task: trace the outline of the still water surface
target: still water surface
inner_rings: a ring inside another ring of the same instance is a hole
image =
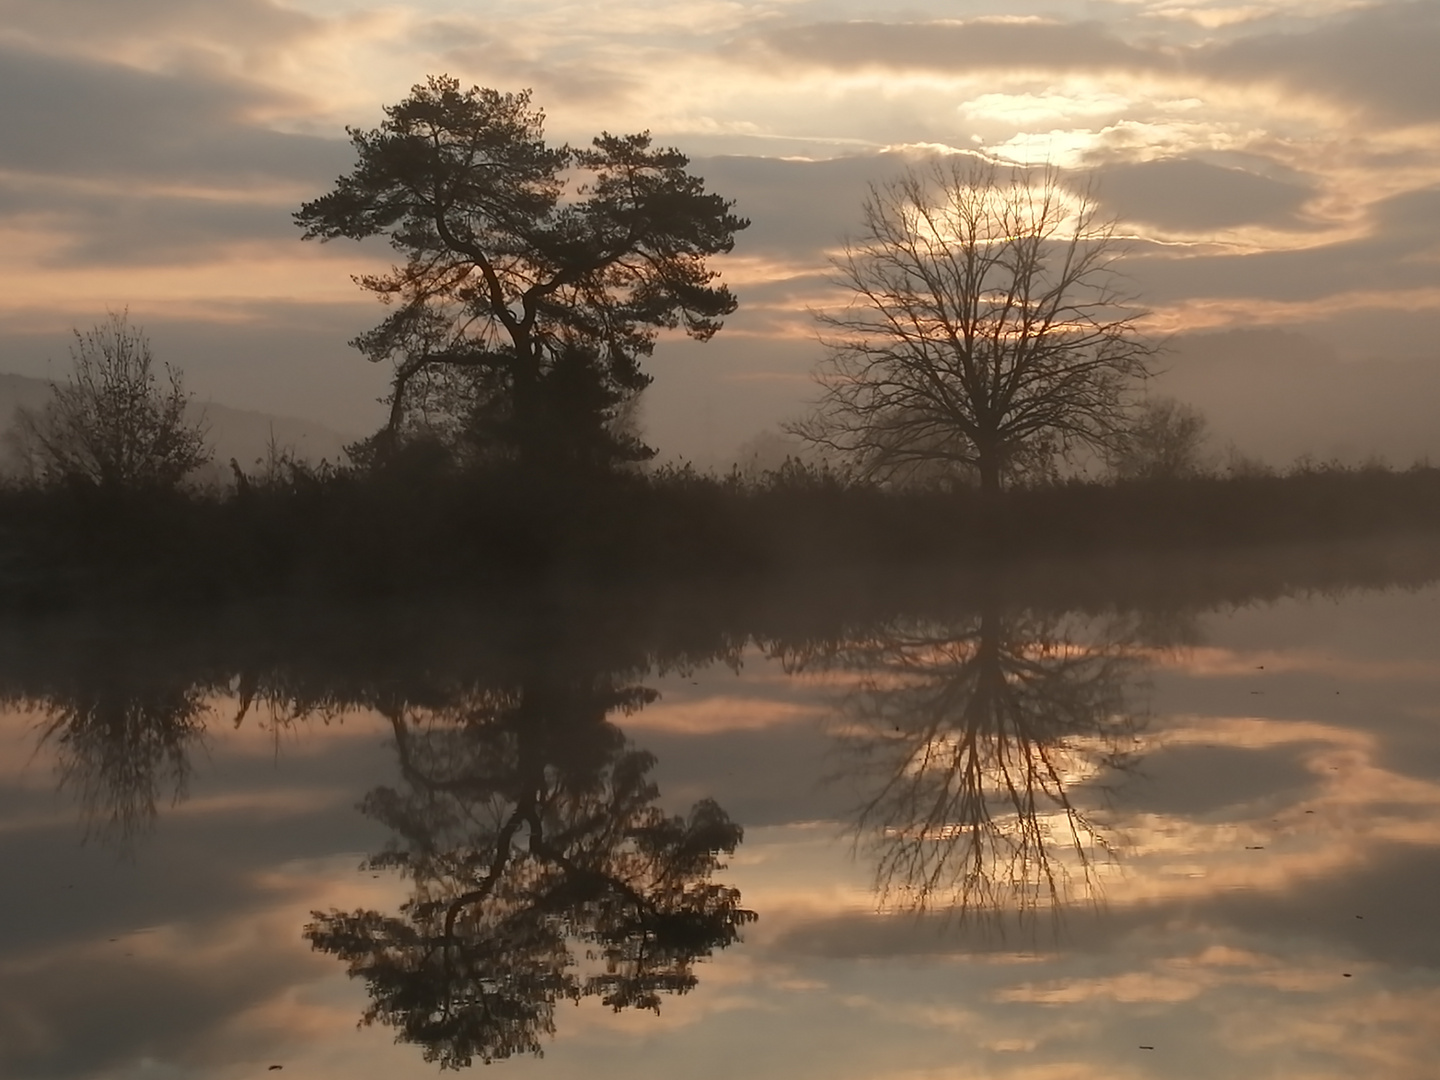
[[[316,632],[288,638],[248,630],[212,641],[206,628],[17,630],[9,639],[0,718],[0,1076],[20,1078],[413,1077],[468,1063],[518,1077],[1033,1078],[1434,1076],[1440,1042],[1440,587],[1076,612],[986,597],[904,612],[667,633],[651,617],[559,611],[463,626],[412,614],[390,643]]]

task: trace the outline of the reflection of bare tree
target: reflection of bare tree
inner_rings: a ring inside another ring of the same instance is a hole
[[[659,792],[648,777],[654,758],[632,748],[605,716],[614,709],[630,711],[653,699],[654,692],[602,677],[551,672],[512,688],[473,691],[464,701],[436,712],[390,708],[405,786],[371,791],[363,809],[395,831],[396,841],[367,865],[402,869],[413,891],[397,917],[373,911],[318,913],[306,933],[316,948],[347,960],[351,974],[366,979],[372,1001],[364,1019],[394,1025],[401,1039],[422,1045],[427,1059],[452,1068],[541,1050],[541,1037],[553,1033],[556,1003],[594,996],[614,1008],[658,1008],[662,993],[682,993],[694,986],[693,962],[731,944],[754,914],[741,908],[739,891],[710,880],[741,839],[741,830],[713,801],[701,801],[686,818],[667,816],[654,804]]]
[[[856,818],[857,842],[875,855],[877,888],[882,904],[966,914],[1054,906],[1093,885],[1094,860],[1110,848],[1105,829],[1072,795],[1072,786],[1127,763],[1138,721],[1127,705],[1127,683],[1138,661],[1113,630],[1083,643],[1058,619],[1003,615],[993,606],[966,624],[900,622],[789,658],[793,664],[855,673],[859,680],[842,701],[839,735],[849,772],[864,794]]]

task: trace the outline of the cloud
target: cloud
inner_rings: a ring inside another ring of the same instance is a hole
[[[445,18],[426,21],[414,29],[415,45],[432,52],[463,82],[473,78],[484,84],[516,84],[534,88],[539,99],[592,106],[619,102],[644,84],[635,72],[608,65],[600,58],[573,55],[551,61],[542,52],[522,49],[505,33],[496,32],[473,20]]]
[[[1147,756],[1120,790],[1119,803],[1127,812],[1201,816],[1211,820],[1225,820],[1226,812],[1265,800],[1298,800],[1303,790],[1313,788],[1317,778],[1297,759],[1293,746],[1253,749],[1218,746],[1189,745],[1166,748]]]
[[[1200,6],[1167,6],[1145,10],[1142,16],[1152,18],[1184,21],[1211,30],[1257,21],[1275,15],[1273,8],[1264,4],[1204,7]]]
[[[1046,19],[888,22],[874,21],[826,22],[776,27],[735,40],[728,54],[749,64],[772,67],[778,61],[831,71],[927,72],[956,75],[998,71],[1008,76],[1123,72],[1193,84],[1194,79],[1232,88],[1271,84],[1369,114],[1376,119],[1401,125],[1440,118],[1440,66],[1432,61],[1440,51],[1440,7],[1423,0],[1376,5],[1288,31],[1242,34],[1217,43],[1166,44],[1152,38],[1125,39],[1101,22]]]
[[[146,192],[99,192],[80,185],[0,179],[0,218],[21,219],[44,233],[46,242],[38,263],[46,269],[194,265],[225,257],[235,245],[281,247],[299,242],[299,233],[291,218],[295,202],[261,197],[230,196],[217,198],[193,195]]]
[[[1189,65],[1211,78],[1234,83],[1274,82],[1351,107],[1360,107],[1379,118],[1400,124],[1440,120],[1440,65],[1434,61],[1440,53],[1440,6],[1428,0],[1411,0],[1407,2],[1374,4],[1302,32],[1260,34],[1196,50]]]
[[[1059,924],[1017,922],[1012,913],[1004,919],[959,922],[947,914],[876,913],[859,911],[819,914],[811,911],[790,919],[785,912],[766,913],[783,927],[767,945],[770,960],[787,964],[806,959],[850,960],[924,956],[1002,955],[1031,941],[1046,941],[1057,958],[1125,954],[1129,940],[1148,952],[1155,948],[1145,940],[1156,932],[1171,935],[1180,949],[1186,932],[1200,931],[1210,942],[1225,941],[1272,953],[1294,948],[1298,937],[1309,954],[1318,948],[1333,957],[1361,957],[1374,963],[1440,969],[1440,930],[1425,912],[1440,880],[1440,853],[1433,849],[1391,844],[1373,846],[1362,865],[1347,862],[1341,875],[1300,880],[1280,891],[1230,888],[1108,909],[1068,908]]]
[[[0,112],[0,170],[49,176],[65,176],[109,187],[137,179],[174,188],[198,184],[233,190],[262,182],[314,185],[330,180],[349,159],[348,146],[342,141],[273,131],[247,119],[251,112],[280,102],[276,93],[216,75],[193,72],[164,76],[91,60],[50,56],[0,43],[0,96],[7,104]]]
[[[908,162],[900,154],[868,154],[809,161],[750,156],[701,157],[692,161],[693,171],[706,178],[708,188],[735,202],[735,212],[750,218],[752,225],[737,237],[737,252],[743,254],[783,255],[792,260],[823,263],[824,252],[837,248],[847,232],[854,231],[869,184],[880,183],[898,174]]]
[[[773,64],[777,58],[829,70],[851,71],[869,69],[955,73],[1002,70],[1010,74],[1029,71],[1092,72],[1120,69],[1137,70],[1173,67],[1173,61],[1157,49],[1128,44],[1096,22],[979,19],[963,22],[829,22],[773,28],[740,40],[732,46],[733,54],[757,64]]]
[[[1440,286],[1440,262],[1430,254],[1440,235],[1440,189],[1439,185],[1384,199],[1366,209],[1357,227],[1329,243],[1313,243],[1281,249],[1230,252],[1213,250],[1198,258],[1189,252],[1177,258],[1170,249],[1157,248],[1129,262],[1152,304],[1186,297],[1230,297],[1286,301],[1307,301],[1333,297],[1358,289],[1373,291],[1411,291]]]
[[[109,3],[104,0],[0,0],[0,39],[43,55],[122,65],[136,71],[180,75],[227,73],[233,78],[248,82],[272,77],[277,88],[287,82],[298,50],[317,45],[323,48],[335,24],[285,5],[284,0],[128,0],[124,3]],[[275,94],[292,105],[308,97],[311,86]]]
[[[234,1017],[302,979],[315,977],[314,966],[292,948],[245,949],[210,957],[214,966],[198,970],[190,964],[138,960],[118,943],[93,947],[88,956],[80,951],[36,970],[0,971],[0,1068],[8,1075],[39,1077],[93,1076],[119,1069],[145,1058],[193,1063],[217,1056],[217,1040]]]
[[[718,694],[687,701],[662,701],[625,720],[626,731],[656,731],[703,736],[738,730],[758,730],[811,721],[826,714],[823,705],[781,701],[758,697]]]
[[[1125,220],[1158,226],[1164,229],[1199,233],[1244,225],[1261,224],[1285,229],[1301,225],[1298,214],[1313,190],[1303,184],[1273,179],[1237,168],[1219,166],[1195,159],[1170,158],[1161,160],[1107,166],[1097,170],[1097,197],[1104,208]]]
[[[117,44],[142,40],[153,43],[201,38],[216,44],[274,47],[278,43],[300,39],[319,31],[319,19],[271,0],[129,0],[120,5],[110,0],[0,0],[0,20],[9,34],[23,36],[49,48],[94,46],[113,57]]]
[[[1435,241],[1440,241],[1440,183],[1426,187],[1401,193],[1379,202],[1371,207],[1370,215],[1378,242],[1385,244],[1399,255],[1429,254]]]

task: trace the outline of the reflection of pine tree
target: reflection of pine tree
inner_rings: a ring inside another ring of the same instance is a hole
[[[396,1026],[403,1040],[422,1044],[427,1058],[453,1068],[540,1050],[542,1037],[553,1033],[556,1002],[595,996],[614,1008],[658,1008],[662,993],[684,993],[695,985],[694,961],[737,940],[740,927],[756,916],[740,907],[739,891],[709,880],[741,840],[741,831],[715,803],[703,800],[684,818],[667,816],[654,804],[659,792],[648,776],[655,759],[631,748],[605,715],[613,709],[631,711],[654,699],[653,691],[589,677],[550,676],[509,691],[484,691],[426,720],[396,711],[392,715],[405,789],[378,788],[365,799],[364,811],[392,828],[398,839],[366,865],[399,869],[409,877],[414,892],[397,917],[371,911],[318,913],[306,933],[316,948],[342,957],[367,984],[373,1001],[364,1019]]]
[[[1126,685],[1137,662],[1114,634],[1081,645],[1059,621],[1029,616],[1009,617],[992,608],[964,625],[901,622],[788,657],[792,665],[858,672],[860,680],[842,702],[839,738],[848,759],[846,769],[865,793],[857,814],[856,834],[876,859],[876,883],[881,902],[923,910],[947,909],[958,915],[1056,905],[1093,884],[1094,857],[1110,848],[1103,826],[1071,798],[1070,785],[1126,763],[1135,739],[1136,718],[1127,708]]]

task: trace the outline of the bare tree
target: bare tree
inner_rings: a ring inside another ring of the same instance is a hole
[[[163,385],[143,330],[129,325],[128,314],[121,311],[83,333],[76,329],[71,350],[73,369],[64,383],[55,383],[51,400],[39,410],[18,409],[10,447],[25,474],[42,483],[79,481],[110,488],[172,488],[211,457],[203,421],[187,420],[188,398],[180,372],[165,364]]]
[[[793,429],[812,442],[845,455],[868,478],[905,482],[941,472],[976,480],[990,494],[1008,479],[1043,472],[1081,447],[1104,451],[1124,428],[1133,386],[1146,375],[1153,348],[1138,332],[1139,312],[1122,289],[1114,264],[1119,251],[1113,227],[1100,219],[1092,196],[1062,187],[1056,171],[1005,170],[979,159],[959,156],[870,189],[861,235],[834,261],[838,283],[852,294],[846,307],[819,312],[827,355],[816,375],[824,389],[815,415]]]

